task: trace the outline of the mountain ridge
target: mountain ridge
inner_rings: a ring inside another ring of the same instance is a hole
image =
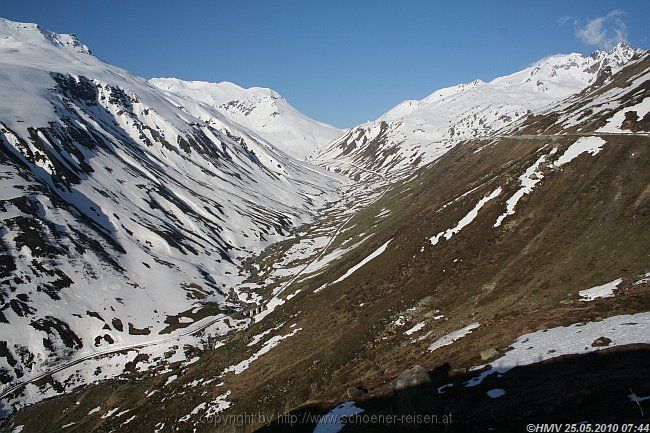
[[[327,143],[341,134],[341,130],[325,123],[312,119],[296,110],[278,93],[271,89],[259,87],[243,88],[231,82],[214,83],[198,81],[185,81],[174,78],[152,78],[147,81],[153,85],[163,90],[204,103],[214,108],[231,120],[251,129],[279,148],[291,155],[300,159],[305,159],[315,149]]]
[[[400,395],[397,383],[414,364],[434,385],[421,397],[435,409],[463,415],[450,431],[470,431],[470,427],[514,429],[526,414],[560,419],[563,405],[522,407],[529,390],[518,386],[558,361],[556,382],[574,383],[588,377],[586,393],[535,383],[545,400],[559,399],[575,406],[573,422],[583,421],[587,413],[612,415],[592,401],[604,402],[636,422],[625,381],[632,380],[639,395],[648,395],[646,374],[633,363],[646,356],[648,313],[648,135],[650,131],[650,55],[627,50],[580,59],[571,55],[497,79],[496,85],[478,80],[432,93],[418,110],[406,105],[387,118],[353,128],[315,152],[313,164],[288,155],[259,129],[235,118],[267,108],[273,113],[284,100],[272,90],[262,90],[258,100],[242,98],[241,88],[222,83],[238,96],[205,100],[179,92],[165,92],[147,81],[97,59],[70,42],[29,26],[0,36],[0,98],[16,102],[0,106],[0,341],[1,416],[14,415],[0,426],[3,431],[47,432],[67,427],[85,431],[252,431],[301,410],[320,415],[343,406],[371,414],[391,414]],[[254,413],[266,415],[241,426],[211,425],[215,417]],[[561,366],[580,366],[593,365],[588,375],[573,375]],[[492,407],[507,408],[513,417],[495,420]],[[591,362],[591,352],[602,352],[606,362]],[[369,431],[392,431],[389,426],[368,426]],[[314,424],[283,427],[313,430]],[[625,379],[615,383],[608,369]]]
[[[645,52],[620,43],[609,52],[597,51],[588,56],[575,53],[547,57],[522,70],[487,82],[476,80],[437,90],[420,100],[407,100],[397,105],[377,119],[358,126],[313,153],[309,159],[333,169],[338,165],[326,162],[333,160],[344,161],[382,172],[410,170],[417,168],[439,157],[460,141],[485,136],[510,128],[527,115],[540,111],[558,101],[578,92],[618,70],[634,58],[638,58]],[[349,166],[337,168],[343,173],[362,178],[364,174]]]

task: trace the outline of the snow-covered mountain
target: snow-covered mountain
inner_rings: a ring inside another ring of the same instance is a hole
[[[339,168],[347,174],[360,174],[356,167],[383,171],[387,173],[421,166],[439,157],[460,141],[495,134],[526,116],[575,93],[618,70],[636,56],[637,58],[644,52],[621,43],[608,52],[597,51],[586,57],[576,53],[548,57],[525,69],[507,76],[497,78],[488,83],[478,80],[438,90],[421,100],[408,100],[401,103],[374,121],[358,126],[314,153],[311,157],[328,166],[335,166],[340,161],[347,161],[346,165]]]
[[[332,126],[315,120],[298,111],[276,92],[267,88],[254,87],[246,89],[229,82],[212,83],[197,81],[185,81],[174,78],[155,78],[149,80],[149,83],[176,96],[205,104],[217,110],[229,119],[255,132],[278,148],[295,157],[304,160],[317,148],[322,146],[341,135],[342,131]],[[191,113],[207,121],[211,120],[200,109]],[[185,102],[184,106],[189,109],[192,105]]]
[[[304,126],[273,91],[170,80],[147,81],[97,59],[75,36],[55,34],[33,25],[0,20],[0,143],[0,419],[0,431],[190,431],[277,430],[309,428],[279,414],[340,415],[351,410],[371,416],[393,413],[454,414],[449,431],[520,430],[532,419],[554,421],[641,422],[638,411],[649,392],[646,370],[650,300],[647,217],[649,213],[650,54],[619,45],[612,52],[550,57],[518,73],[486,83],[478,81],[438,91],[423,100],[402,103],[376,121],[354,128],[315,153],[315,163],[365,179],[356,183],[288,155],[278,147],[307,143],[318,146],[311,119]],[[401,427],[372,423],[367,431],[391,431]],[[422,382],[407,395],[401,384]],[[280,135],[265,134],[274,119]],[[241,419],[244,425],[230,426],[225,420]],[[336,421],[335,428],[358,428]]]
[[[0,108],[0,348],[0,381],[4,384],[39,373],[43,366],[97,351],[150,340],[162,333],[172,333],[208,315],[201,311],[211,305],[211,315],[232,324],[223,312],[248,300],[238,290],[240,261],[286,235],[295,226],[310,219],[317,208],[337,197],[335,190],[342,180],[290,157],[264,138],[203,103],[185,107],[145,80],[100,60],[74,36],[53,33],[38,26],[0,19]]]
[[[574,423],[644,422],[650,393],[647,363],[650,340],[650,265],[649,258],[650,172],[650,54],[646,53],[614,74],[508,127],[517,129],[502,136],[465,140],[435,161],[403,177],[380,176],[346,185],[344,194],[311,222],[249,260],[250,278],[244,283],[266,309],[254,311],[255,319],[227,335],[219,335],[218,344],[204,345],[194,335],[78,364],[13,389],[1,402],[17,410],[0,430],[34,432],[68,431],[109,432],[320,431],[326,424],[297,424],[294,419],[336,419],[352,411],[374,419],[397,412],[427,416],[448,411],[454,418],[444,431],[522,431],[533,420]],[[437,427],[356,421],[351,425],[343,421],[330,424],[343,431],[428,431]],[[99,383],[69,393],[78,376],[124,379]],[[132,367],[124,373],[113,366],[118,360]],[[230,426],[225,419],[242,419],[242,426]],[[172,360],[157,367],[157,358]]]

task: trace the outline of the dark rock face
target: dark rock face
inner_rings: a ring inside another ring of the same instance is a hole
[[[621,129],[625,130],[629,130],[633,132],[644,131],[648,131],[650,128],[650,114],[646,113],[643,118],[640,118],[637,111],[626,111],[625,114],[625,118],[621,125]]]

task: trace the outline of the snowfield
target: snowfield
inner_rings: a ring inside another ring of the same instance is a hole
[[[611,133],[620,133],[630,131],[627,129],[623,128],[623,123],[626,117],[627,113],[636,113],[639,119],[643,119],[650,111],[650,98],[646,98],[638,104],[628,107],[626,107],[618,111],[609,119],[607,124],[597,130],[598,132]]]
[[[520,336],[501,357],[490,363],[490,368],[468,382],[467,386],[475,386],[479,384],[488,376],[495,373],[502,374],[518,366],[528,365],[564,355],[581,354],[612,347],[630,344],[650,344],[650,335],[647,331],[650,327],[650,313],[646,312],[637,314],[614,316],[596,322],[578,323],[567,326],[541,330]],[[610,340],[604,345],[593,344],[602,336]]]

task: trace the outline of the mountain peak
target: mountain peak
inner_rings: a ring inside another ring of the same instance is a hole
[[[232,121],[251,130],[285,152],[299,159],[306,159],[313,150],[339,136],[342,132],[334,127],[312,119],[295,109],[276,91],[268,88],[260,87],[245,88],[231,82],[225,81],[220,82],[186,81],[174,78],[151,78],[148,83],[158,88],[182,98],[205,104],[213,108]]]
[[[625,42],[620,42],[615,45],[615,47],[609,52],[614,52],[614,51],[623,49],[624,50],[633,49]]]
[[[568,69],[572,67],[591,67],[595,63],[602,63],[602,66],[610,66],[616,68],[621,67],[636,55],[644,52],[644,50],[630,47],[626,42],[619,42],[609,51],[597,50],[586,56],[580,53],[560,54],[552,55],[544,58],[532,64],[531,67],[539,69],[548,66],[558,69]]]
[[[644,52],[644,50],[630,47],[627,43],[623,42],[619,42],[606,54],[606,58],[613,62],[618,66],[621,66],[626,63],[636,55]]]
[[[195,80],[187,81],[171,77],[169,78],[153,78],[149,79],[149,83],[163,90],[177,93],[182,90],[186,93],[191,92],[196,100],[206,103],[212,106],[217,106],[234,100],[267,97],[273,100],[285,100],[279,93],[272,89],[263,87],[255,87],[245,88],[229,81],[213,82]]]
[[[70,34],[57,33],[43,28],[39,24],[31,23],[16,22],[4,18],[0,18],[0,35],[4,40],[12,39],[17,42],[23,42],[33,43],[46,42],[56,47],[66,48],[81,54],[93,55],[92,51],[82,43],[76,35]]]

